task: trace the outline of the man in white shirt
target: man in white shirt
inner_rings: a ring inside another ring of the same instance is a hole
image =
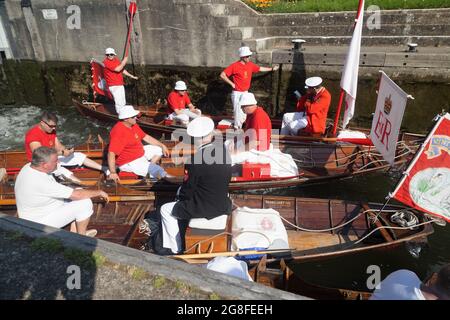
[[[422,282],[414,272],[405,269],[396,271],[387,276],[380,284],[379,288],[374,291],[370,299],[371,300],[450,300],[450,264],[447,264],[438,272],[436,277],[425,283]]]
[[[58,228],[71,224],[70,231],[85,235],[92,235],[96,233],[95,230],[87,232],[87,227],[91,216],[93,212],[93,205],[90,198],[96,197],[100,197],[108,201],[108,196],[103,190],[94,190],[74,189],[63,185],[57,182],[51,174],[56,168],[58,161],[57,151],[53,148],[45,147],[41,146],[34,150],[32,154],[32,161],[24,166],[17,177],[15,184],[15,189],[16,203],[19,217],[28,220]]]

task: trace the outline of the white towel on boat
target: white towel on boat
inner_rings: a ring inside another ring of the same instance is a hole
[[[278,149],[273,149],[272,144],[270,149],[266,151],[258,151],[254,149],[236,154],[231,156],[232,165],[245,162],[246,161],[252,163],[270,163],[272,177],[286,177],[297,176],[299,173],[298,168],[294,160],[290,154],[283,153]]]

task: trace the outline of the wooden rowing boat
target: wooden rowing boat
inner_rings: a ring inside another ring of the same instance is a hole
[[[317,143],[294,142],[280,145],[280,150],[291,155],[296,162],[300,175],[287,177],[259,176],[235,176],[230,184],[230,190],[243,190],[281,188],[304,184],[319,183],[334,179],[342,178],[350,176],[366,174],[371,172],[388,170],[390,166],[373,147],[355,144]],[[6,168],[12,180],[20,169],[27,161],[23,151],[9,151],[0,151],[0,167]],[[148,190],[173,190],[177,188],[177,184],[172,184],[157,182],[147,179],[141,179],[134,175],[125,175],[122,179],[122,183],[137,189]],[[417,149],[417,141],[421,138],[410,134],[405,134],[404,139],[398,143],[396,165],[407,162],[414,154]],[[84,152],[91,158],[105,164],[104,149],[105,143],[100,137],[99,142],[89,142],[78,147],[77,151]],[[179,177],[180,183],[184,172],[182,161],[177,155],[173,157],[162,159],[161,165],[171,174]],[[95,184],[98,179],[103,179],[97,171],[75,168],[76,174],[80,179],[86,179],[87,184]],[[165,141],[171,150],[175,147],[176,141]],[[188,147],[180,156],[193,152]]]
[[[302,293],[306,285],[286,267],[288,263],[295,263],[325,259],[374,250],[387,250],[408,242],[424,242],[433,231],[431,223],[426,216],[419,212],[409,209],[418,219],[419,225],[412,229],[382,229],[399,226],[390,221],[390,216],[395,212],[408,209],[402,206],[388,205],[379,216],[376,222],[372,222],[374,216],[378,214],[381,204],[325,199],[319,199],[256,195],[231,195],[234,205],[256,208],[272,208],[278,211],[283,218],[283,222],[287,230],[290,250],[285,250],[280,254],[267,254],[262,265],[261,256],[251,258],[249,262],[254,267],[251,272],[257,281],[293,292]],[[143,219],[155,213],[155,209],[163,203],[173,200],[174,193],[157,193],[135,190],[118,185],[111,186],[100,183],[94,188],[101,188],[107,191],[111,198],[109,203],[94,199],[94,212],[88,227],[98,229],[98,238],[143,250],[149,237],[141,230]],[[218,254],[230,254],[231,237],[229,233],[232,218],[229,218],[227,230],[211,235],[198,235],[188,228],[185,234],[187,250],[184,255],[172,256],[190,263],[212,258]],[[3,183],[0,187],[0,211],[12,215],[16,215],[13,186]],[[349,298],[352,291],[339,289],[329,289],[327,295],[332,298]],[[293,225],[309,229],[326,229],[341,225],[354,217],[354,220],[342,228],[324,232],[297,230]],[[310,284],[318,294],[327,290]],[[241,250],[239,256],[244,254]]]

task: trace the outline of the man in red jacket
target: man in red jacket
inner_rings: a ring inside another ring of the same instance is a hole
[[[233,106],[234,118],[234,126],[236,129],[240,129],[245,121],[246,117],[241,108],[239,103],[241,96],[249,90],[253,73],[262,72],[274,71],[278,70],[279,66],[269,67],[261,67],[250,61],[250,56],[253,54],[248,46],[244,46],[239,49],[240,60],[233,63],[221,72],[220,78],[232,87],[233,90],[231,96]]]
[[[103,61],[104,67],[104,75],[107,86],[112,95],[114,99],[117,115],[121,108],[126,105],[125,91],[124,86],[124,82],[123,78],[122,73],[131,78],[136,80],[139,78],[127,72],[124,68],[128,60],[128,56],[125,56],[121,62],[116,56],[115,50],[112,48],[107,48],[105,51],[106,58]]]
[[[297,112],[289,113],[284,114],[282,123],[281,134],[284,135],[297,135],[301,133],[305,133],[310,135],[317,134],[325,134],[327,115],[331,101],[331,94],[322,85],[322,78],[318,77],[309,77],[305,82],[308,93],[300,98],[297,103]]]

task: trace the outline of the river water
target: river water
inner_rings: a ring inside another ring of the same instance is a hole
[[[325,262],[310,262],[295,266],[296,272],[311,282],[323,285],[356,289],[364,289],[368,275],[366,271],[368,266],[375,265],[381,267],[382,279],[391,272],[403,268],[412,269],[422,278],[437,270],[443,265],[450,262],[450,251],[448,247],[450,240],[450,226],[442,227],[434,225],[435,233],[428,238],[428,245],[421,250],[418,256],[410,254],[409,249],[405,246],[377,253],[371,252],[332,259]],[[315,185],[278,190],[267,190],[266,193],[281,195],[362,200],[377,202],[383,202],[386,195],[393,190],[401,174],[398,170],[392,170],[384,174],[373,174]],[[10,107],[0,106],[0,150],[22,149],[25,132],[32,126],[37,123],[43,109],[35,106],[28,106]],[[81,116],[74,107],[46,107],[45,110],[57,112],[59,120],[58,136],[65,145],[78,145],[87,139],[90,134],[95,138],[98,134],[107,139],[111,126]]]

